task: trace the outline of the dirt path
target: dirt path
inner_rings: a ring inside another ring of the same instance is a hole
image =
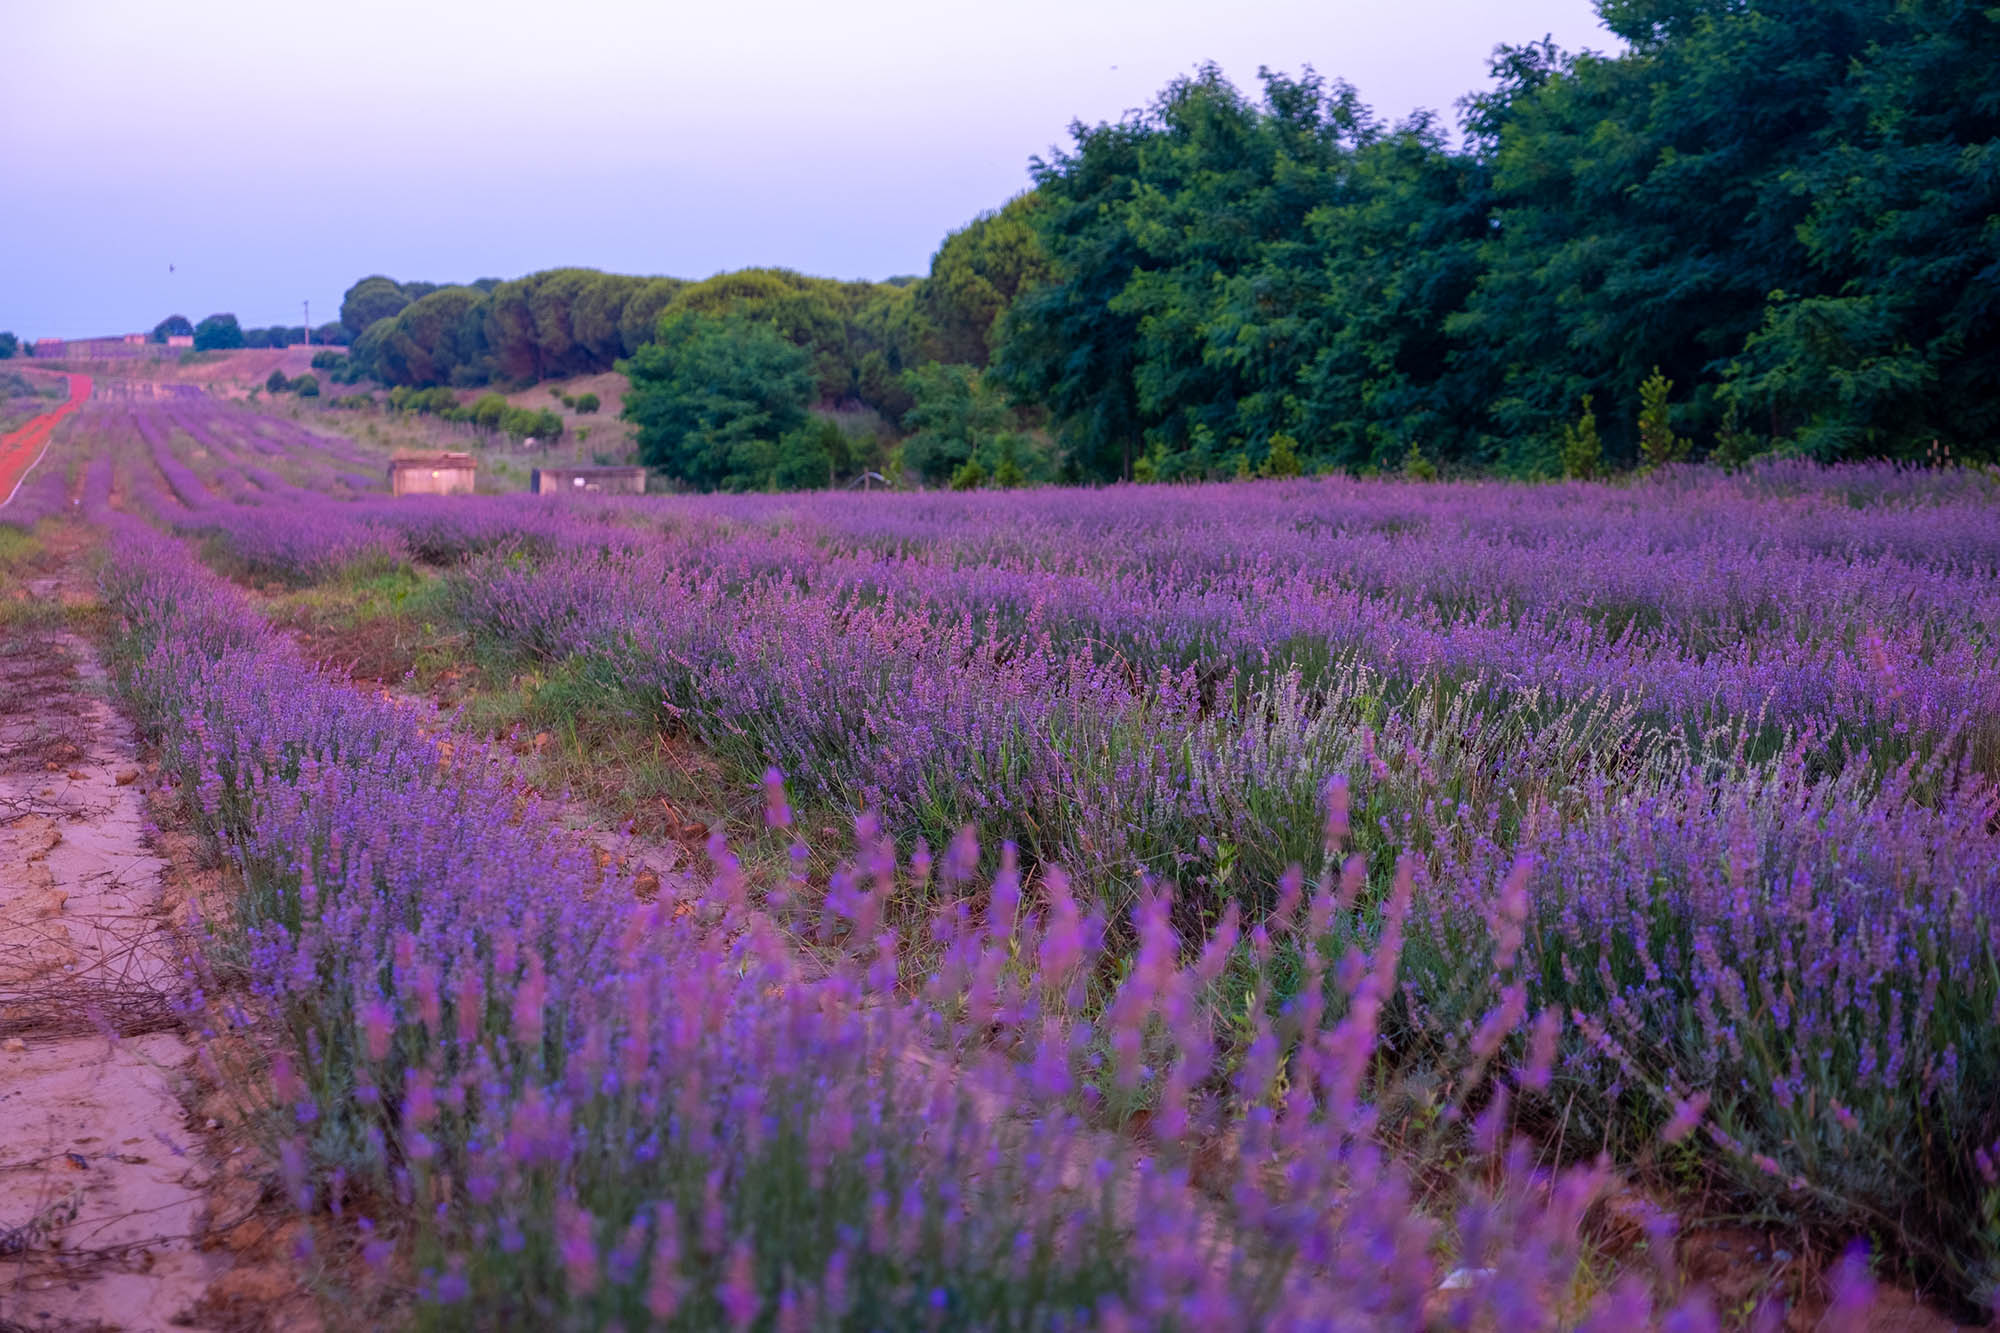
[[[79,591],[74,571],[60,578],[30,579],[26,591],[37,615],[16,617],[0,634],[0,1329],[189,1329],[200,1322],[180,1322],[227,1261],[197,1246],[209,1219],[211,1169],[178,1094],[193,1050],[180,1036],[170,1002],[181,972],[163,903],[163,864],[149,849],[141,772],[130,727],[104,700],[103,674],[88,645],[47,612]]]
[[[32,419],[21,427],[0,437],[0,507],[10,501],[34,465],[41,459],[56,426],[69,415],[79,409],[90,395],[93,381],[89,374],[67,374],[69,397],[65,403]]]

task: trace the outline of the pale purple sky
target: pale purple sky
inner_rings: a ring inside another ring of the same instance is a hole
[[[334,318],[343,289],[365,273],[458,282],[564,265],[692,277],[760,263],[842,278],[923,272],[943,234],[1026,187],[1028,158],[1066,141],[1068,122],[1114,119],[1207,59],[1248,89],[1260,64],[1347,78],[1385,119],[1451,103],[1483,82],[1490,48],[1552,34],[1565,47],[1614,47],[1588,0],[1215,0],[823,3],[777,0],[682,2],[356,0],[313,6],[232,0],[9,5],[3,24],[7,115],[0,132],[0,327],[30,337],[141,331],[167,315],[233,311],[248,325],[297,322],[308,297],[315,323]]]

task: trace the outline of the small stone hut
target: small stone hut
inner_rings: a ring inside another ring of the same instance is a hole
[[[530,487],[535,494],[607,494],[636,495],[645,493],[646,468],[640,466],[601,466],[597,467],[562,467],[533,469]]]
[[[470,453],[441,451],[399,454],[393,457],[388,468],[392,492],[396,496],[419,494],[447,495],[473,492],[476,478],[476,463]]]

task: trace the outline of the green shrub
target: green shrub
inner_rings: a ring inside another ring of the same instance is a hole
[[[205,318],[193,330],[193,346],[195,351],[239,349],[245,346],[245,336],[235,315],[227,313],[218,313]]]
[[[1582,397],[1582,412],[1575,423],[1564,428],[1560,448],[1563,475],[1568,479],[1594,480],[1602,470],[1602,446],[1593,409],[1593,397],[1587,394]]]
[[[286,391],[290,386],[290,382],[281,369],[273,369],[265,382],[264,388],[269,393],[275,396]]]
[[[1723,421],[1716,434],[1711,460],[1717,465],[1731,471],[1741,468],[1757,450],[1758,440],[1755,434],[1740,428],[1736,407],[1732,402],[1725,410]]]
[[[1687,438],[1674,435],[1671,426],[1668,401],[1673,385],[1657,366],[1640,387],[1641,407],[1638,422],[1639,445],[1644,462],[1652,468],[1685,459],[1691,445]]]
[[[503,395],[490,392],[480,396],[471,406],[471,419],[480,427],[490,431],[500,429],[511,407]]]
[[[303,398],[317,398],[320,394],[320,386],[316,377],[308,373],[303,374],[292,381],[291,388],[299,396]]]
[[[1302,475],[1303,469],[1295,438],[1285,433],[1277,433],[1271,439],[1268,453],[1259,475],[1268,478],[1295,478]]]
[[[574,410],[580,414],[595,414],[601,406],[598,394],[588,392],[576,397],[574,401]]]

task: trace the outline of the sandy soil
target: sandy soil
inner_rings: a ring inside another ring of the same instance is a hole
[[[0,1328],[144,1330],[203,1326],[185,1317],[229,1260],[197,1246],[209,1219],[212,1169],[180,1097],[192,1050],[180,1037],[169,1003],[180,966],[165,916],[160,860],[148,849],[139,761],[128,725],[102,700],[102,672],[83,641],[66,632],[14,633],[0,658]],[[59,594],[48,580],[32,590],[41,599]]]

